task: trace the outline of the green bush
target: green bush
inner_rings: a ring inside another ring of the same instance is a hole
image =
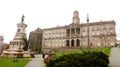
[[[109,61],[108,56],[102,52],[92,52],[88,51],[90,52],[85,52],[81,54],[77,53],[72,54],[64,55],[60,57],[50,61],[46,66],[49,67],[108,67]]]

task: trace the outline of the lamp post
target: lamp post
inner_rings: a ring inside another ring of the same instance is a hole
[[[89,39],[90,41],[89,34],[89,15],[87,13],[87,19],[86,17],[87,23],[87,35],[88,41],[87,39],[88,43],[88,48],[90,48],[89,45]]]

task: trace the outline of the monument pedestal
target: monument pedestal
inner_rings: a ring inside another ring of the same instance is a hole
[[[24,51],[18,50],[20,51],[12,50],[4,50],[2,55],[3,57],[14,58],[22,58],[24,53],[22,52]]]
[[[12,51],[6,50],[4,51],[3,52],[2,57],[15,58],[33,58],[34,56],[34,52],[24,51]]]

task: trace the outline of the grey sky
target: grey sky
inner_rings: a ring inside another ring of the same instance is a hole
[[[29,36],[29,32],[34,30],[39,27],[40,28],[45,28],[54,27],[58,25],[61,26],[70,24],[72,21],[73,11],[78,10],[79,12],[80,21],[81,23],[86,22],[86,16],[88,12],[90,17],[90,22],[100,21],[100,20],[104,21],[109,20],[115,20],[116,24],[116,27],[117,39],[120,39],[120,31],[119,33],[120,27],[120,23],[119,25],[120,19],[120,11],[118,7],[120,6],[119,1],[120,0],[0,0],[0,23],[1,21],[0,28],[0,34],[2,34],[5,38],[4,37],[4,42],[10,43],[8,42],[13,39],[15,35],[17,28],[16,24],[20,22],[21,21],[21,17],[24,13],[25,17],[25,23],[28,25],[27,30],[27,36]]]

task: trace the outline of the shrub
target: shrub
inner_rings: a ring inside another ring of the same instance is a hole
[[[53,57],[52,56],[48,56],[48,57],[44,59],[44,63],[48,64],[52,59],[53,61]]]
[[[46,66],[49,67],[108,67],[109,61],[108,56],[102,52],[92,52],[88,51],[90,52],[85,52],[82,54],[75,53],[73,54],[64,55],[58,58],[51,60],[50,61]]]

